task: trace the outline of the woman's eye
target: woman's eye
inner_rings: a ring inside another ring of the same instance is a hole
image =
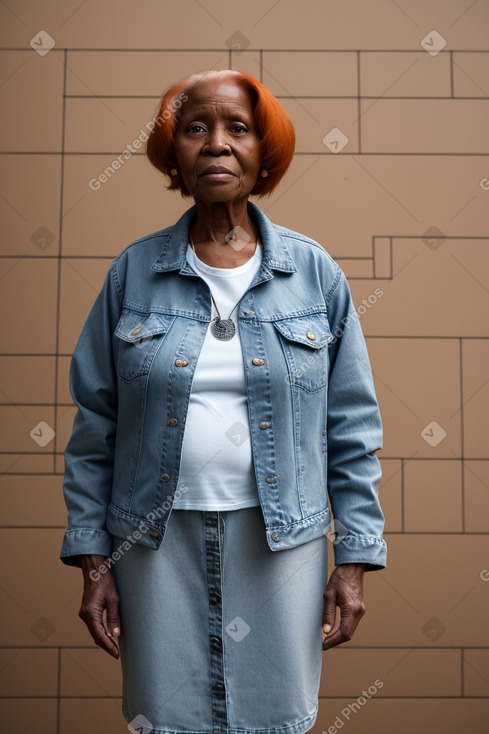
[[[237,132],[239,133],[246,132],[247,130],[245,126],[241,124],[234,124],[232,128],[233,132]]]
[[[196,123],[188,127],[188,132],[196,132],[198,133],[204,131],[205,129],[203,125],[199,124]]]

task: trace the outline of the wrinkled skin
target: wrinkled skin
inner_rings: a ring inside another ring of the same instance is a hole
[[[365,606],[363,600],[363,577],[366,564],[354,563],[338,565],[331,574],[323,596],[323,651],[335,646],[351,640],[358,624],[365,612]],[[339,612],[339,624],[335,625],[337,608]]]

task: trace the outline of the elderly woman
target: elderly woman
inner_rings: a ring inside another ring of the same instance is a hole
[[[351,638],[364,611],[362,588],[363,572],[384,567],[383,515],[378,502],[379,462],[375,452],[382,444],[381,423],[365,344],[344,274],[321,245],[305,236],[273,224],[248,197],[271,194],[291,163],[296,136],[284,108],[259,81],[236,71],[208,71],[191,76],[165,92],[147,147],[148,160],[169,178],[169,186],[196,202],[175,224],[131,243],[113,262],[81,335],[72,360],[70,387],[78,410],[66,452],[65,497],[70,517],[61,552],[63,562],[83,569],[84,589],[80,614],[98,645],[122,662],[123,712],[131,730],[149,734],[299,734],[310,729],[316,720],[322,652]],[[334,537],[335,568],[327,581],[327,537]],[[328,496],[336,525],[333,535]]]

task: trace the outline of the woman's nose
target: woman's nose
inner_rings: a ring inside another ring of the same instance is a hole
[[[223,155],[221,154],[229,155],[231,152],[229,143],[227,137],[226,131],[220,128],[216,128],[209,132],[206,142],[203,148],[204,155]]]

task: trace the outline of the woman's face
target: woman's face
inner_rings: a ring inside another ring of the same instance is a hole
[[[175,138],[175,151],[179,173],[191,196],[209,203],[232,202],[248,197],[256,182],[259,173],[261,157],[260,140],[256,127],[252,103],[249,93],[232,81],[206,80],[192,88],[183,107]]]

